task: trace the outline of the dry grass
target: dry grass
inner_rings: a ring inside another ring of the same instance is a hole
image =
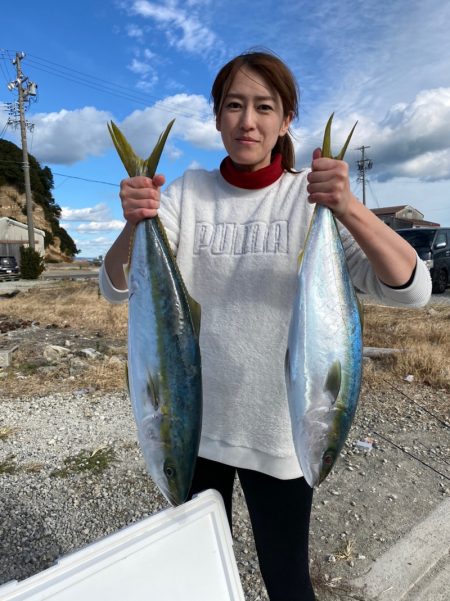
[[[436,388],[450,389],[450,306],[438,305],[421,309],[402,309],[369,304],[364,307],[365,322],[364,327],[364,345],[368,346],[401,349],[402,351],[371,364],[365,371],[366,379],[372,379],[376,381],[380,377],[385,378],[387,373],[400,377],[412,375],[415,381],[421,382]]]
[[[17,431],[17,427],[3,426],[1,427],[0,428],[0,440],[5,440],[8,438]]]
[[[9,319],[25,319],[38,322],[42,328],[54,324],[60,328],[70,328],[86,335],[100,335],[99,341],[103,338],[120,341],[126,344],[127,326],[127,305],[111,305],[101,296],[96,282],[59,281],[58,283],[45,285],[33,288],[10,299],[2,300],[0,304],[0,316]],[[1,380],[2,393],[6,396],[16,396],[19,389],[21,395],[35,395],[86,389],[91,390],[114,391],[126,389],[125,366],[112,357],[90,362],[84,371],[77,375],[70,375],[68,365],[61,365],[54,369],[47,369],[44,378],[38,365],[30,361],[27,351],[20,348],[13,354],[13,363],[7,376]]]
[[[63,327],[67,326],[87,332],[99,332],[105,336],[126,338],[127,310],[127,305],[111,305],[100,295],[97,283],[92,281],[88,282],[60,281],[55,285],[33,288],[10,299],[3,300],[0,305],[0,313],[13,318],[19,318],[37,321],[42,325],[47,324],[53,324]]]
[[[396,348],[405,351],[380,360],[372,361],[365,369],[365,381],[374,385],[381,384],[386,377],[393,376],[397,379],[411,374],[416,382],[425,383],[433,387],[450,390],[450,306],[438,305],[421,309],[398,309],[366,303],[365,310],[364,346]],[[127,305],[112,305],[100,296],[97,283],[92,281],[86,282],[62,281],[55,285],[32,289],[0,303],[0,313],[10,318],[28,319],[40,322],[41,326],[55,324],[61,327],[70,327],[86,334],[94,335],[98,333],[112,340],[126,342]],[[118,364],[113,357],[102,361],[93,361],[87,370],[80,376],[69,377],[68,373],[49,372],[45,377],[49,392],[54,388],[60,391],[88,387],[108,391],[125,389],[124,367]],[[32,365],[27,366],[27,358],[18,350],[14,359],[14,365],[20,367],[22,393],[42,393],[42,376],[34,375]],[[2,381],[2,388],[7,393],[9,378]],[[9,383],[17,389],[17,381]]]

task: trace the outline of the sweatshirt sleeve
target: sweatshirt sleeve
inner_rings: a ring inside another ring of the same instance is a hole
[[[105,263],[103,262],[100,268],[99,273],[99,285],[100,291],[106,300],[113,304],[120,304],[126,302],[128,299],[128,289],[120,290],[114,287],[112,283],[106,270]]]
[[[395,288],[386,285],[378,278],[362,250],[347,230],[341,226],[340,232],[352,281],[356,288],[371,295],[384,304],[400,307],[424,307],[430,299],[432,285],[429,271],[424,262],[416,255],[416,267],[413,279],[407,287]]]

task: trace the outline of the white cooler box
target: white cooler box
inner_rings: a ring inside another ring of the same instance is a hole
[[[19,582],[13,581],[0,586],[0,601],[41,601],[45,600],[64,601],[245,601],[233,550],[231,535],[221,495],[213,490],[207,490],[182,506],[167,509],[115,533],[59,560],[57,564],[37,574]]]

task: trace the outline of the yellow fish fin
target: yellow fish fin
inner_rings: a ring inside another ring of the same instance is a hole
[[[141,174],[142,170],[143,162],[136,154],[118,127],[117,127],[112,120],[107,126],[115,147],[128,174],[131,177]]]
[[[324,388],[324,390],[330,392],[333,398],[333,405],[336,401],[341,387],[341,375],[342,370],[340,361],[336,360],[331,366],[328,372]]]
[[[347,148],[357,124],[357,122],[355,123],[338,155],[333,157],[331,149],[331,127],[334,114],[332,113],[328,120],[325,128],[322,146],[322,156],[328,158],[334,158],[338,160],[342,160],[344,158]]]
[[[165,130],[160,135],[158,141],[153,150],[150,156],[144,161],[143,160],[144,174],[148,177],[152,178],[155,174],[158,163],[164,147],[166,141],[170,131],[174,123],[175,119],[173,119],[167,126]]]
[[[193,326],[195,332],[198,338],[200,334],[201,314],[201,305],[187,293],[187,300],[189,305]]]

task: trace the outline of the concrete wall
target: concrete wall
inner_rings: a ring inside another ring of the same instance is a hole
[[[20,265],[20,246],[28,246],[28,226],[6,217],[0,218],[0,256],[14,256]],[[39,230],[35,228],[34,233],[35,248],[43,257],[45,252],[44,243],[45,234],[43,230]]]

